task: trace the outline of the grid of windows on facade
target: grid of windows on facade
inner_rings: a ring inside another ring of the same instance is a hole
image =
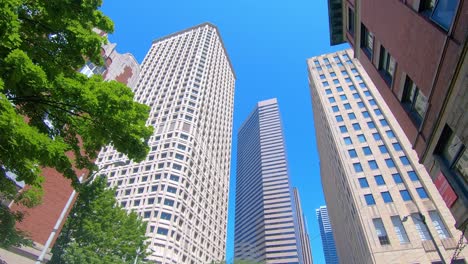
[[[141,75],[135,93],[135,100],[151,106],[150,116],[146,124],[154,126],[154,133],[149,142],[150,151],[146,159],[139,163],[130,162],[127,158],[110,147],[103,149],[98,157],[98,163],[106,167],[102,172],[107,174],[110,185],[117,187],[116,198],[125,209],[136,211],[148,224],[147,235],[150,239],[149,246],[154,251],[150,259],[158,262],[170,255],[172,263],[204,263],[224,257],[227,214],[227,193],[229,181],[233,102],[235,77],[215,27],[202,25],[162,39],[154,42],[143,62]],[[125,165],[112,165],[116,161],[125,161]],[[189,246],[185,249],[178,246],[181,242]],[[194,232],[180,232],[190,227]]]

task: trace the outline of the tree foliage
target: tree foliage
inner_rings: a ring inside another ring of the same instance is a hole
[[[94,264],[107,264],[132,263],[137,255],[139,259],[145,258],[146,250],[145,238],[146,223],[141,220],[136,213],[132,212],[128,213],[124,209],[117,205],[114,196],[115,189],[106,189],[106,180],[103,178],[98,178],[83,188],[52,250],[53,257],[49,263],[60,263],[79,264],[83,263]]]
[[[131,159],[138,161],[143,159],[148,151],[147,141],[153,130],[145,125],[149,108],[133,101],[133,94],[129,88],[115,81],[106,82],[99,76],[87,77],[77,72],[88,60],[100,66],[103,62],[100,52],[106,39],[93,31],[93,27],[108,32],[113,32],[113,22],[99,10],[103,0],[1,0],[0,5],[0,200],[12,200],[16,203],[31,207],[39,203],[42,192],[42,184],[41,167],[54,168],[72,181],[75,187],[80,186],[74,168],[94,170],[95,166],[92,162],[101,148],[106,145],[111,145]],[[29,187],[18,194],[14,181],[7,177],[7,171],[16,174],[18,181],[24,181]],[[0,210],[0,215],[19,220],[7,207],[3,206]],[[8,246],[10,240],[4,236],[0,236],[0,245]],[[6,228],[9,222],[1,220],[1,228]]]

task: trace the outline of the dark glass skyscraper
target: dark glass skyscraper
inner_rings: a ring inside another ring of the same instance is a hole
[[[332,229],[330,224],[327,210],[327,206],[322,206],[318,209],[316,209],[317,218],[319,225],[325,259],[326,264],[338,264],[339,262],[334,239]]]
[[[235,258],[239,259],[265,263],[303,263],[301,245],[293,197],[289,182],[285,147],[278,106],[276,98],[265,101],[261,101],[243,124],[238,134],[237,161],[236,190],[235,245]]]

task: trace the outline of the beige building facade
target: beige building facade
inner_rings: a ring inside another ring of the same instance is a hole
[[[340,263],[442,263],[431,238],[431,233],[446,263],[464,263],[464,251],[454,258],[454,253],[463,237],[455,227],[454,219],[423,166],[419,164],[417,156],[397,121],[358,61],[354,57],[353,50],[345,50],[308,59],[309,79],[313,105],[317,144],[320,154],[321,179]]]

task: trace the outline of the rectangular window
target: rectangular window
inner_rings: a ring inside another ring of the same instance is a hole
[[[444,239],[452,237],[451,236],[449,232],[437,211],[433,210],[434,211],[429,211],[429,215],[432,222],[435,228],[436,229],[440,239]]]
[[[359,162],[357,163],[353,163],[353,165],[355,172],[361,172],[363,171],[362,166]]]
[[[329,97],[328,99],[330,103],[335,103],[336,101],[334,97]]]
[[[372,121],[368,121],[370,122],[367,122],[368,128],[371,129],[376,128],[375,125],[376,124]]]
[[[320,79],[325,79],[325,75],[324,74],[320,74]]]
[[[371,59],[373,54],[373,50],[374,38],[373,34],[361,23],[361,47],[365,54]]]
[[[339,84],[339,80],[337,79],[335,79],[333,80],[334,84]]]
[[[385,185],[385,183],[384,179],[382,175],[378,175],[374,176],[374,177],[376,184],[380,186],[381,185]]]
[[[349,149],[351,150],[348,150],[349,155],[352,159],[353,158],[357,157],[357,154],[355,150],[353,149]]]
[[[354,22],[355,24],[354,11],[350,8],[348,8],[348,32],[352,35],[354,35],[355,27]]]
[[[383,223],[381,218],[375,218],[374,217],[373,222],[377,236],[381,245],[390,245],[390,241],[387,234]]]
[[[325,91],[327,95],[333,94],[332,93],[331,89],[326,89]]]
[[[412,200],[411,196],[407,190],[400,190],[400,194],[404,202],[405,201],[410,201]]]
[[[391,216],[392,223],[394,227],[395,231],[396,234],[400,242],[400,244],[406,244],[410,242],[410,241],[407,234],[403,224],[399,215],[395,216]]]
[[[341,133],[347,133],[348,131],[346,127],[347,126],[340,126],[339,128]]]
[[[365,200],[367,205],[375,205],[375,201],[373,195],[371,194],[368,194],[364,195]]]
[[[337,89],[337,92],[343,92],[343,88],[340,86],[339,86],[335,89]]]
[[[364,177],[363,178],[359,178],[358,180],[361,188],[368,188],[369,186],[367,179]]]
[[[429,198],[427,193],[423,187],[418,187],[420,188],[416,188],[416,190],[418,194],[421,199],[427,199]]]
[[[372,152],[370,148],[368,147],[363,147],[363,151],[366,156],[372,155]]]
[[[379,168],[375,160],[370,160],[369,162],[368,160],[369,167],[373,170],[377,170]]]
[[[403,92],[402,103],[404,107],[409,114],[413,121],[419,126],[421,123],[426,111],[428,103],[428,100],[411,79],[406,75],[406,79]]]
[[[165,220],[169,220],[171,219],[171,215],[170,213],[162,212],[160,218]]]
[[[385,126],[389,126],[388,122],[384,119],[380,119],[382,120],[379,120],[381,124],[381,125],[385,127]]]
[[[392,144],[395,150],[397,151],[401,151],[402,149],[401,145],[398,143],[394,143]]]
[[[412,213],[411,216],[412,220],[415,225],[416,229],[417,230],[422,241],[426,241],[431,239],[430,238],[429,232],[427,228],[424,223],[423,223],[419,213]]]
[[[337,122],[342,122],[343,121],[343,117],[340,115],[336,115],[338,116],[335,116]]]
[[[338,106],[332,106],[332,111],[335,112],[339,112],[339,110]]]
[[[468,150],[460,139],[451,129],[447,124],[443,131],[436,149],[436,153],[445,165],[450,169],[452,173],[458,176],[458,179],[460,179],[465,183],[463,184],[468,184]]]
[[[360,131],[361,129],[360,125],[357,123],[353,123],[352,125],[354,130],[356,131]]]
[[[430,19],[439,25],[447,31],[449,31],[454,17],[455,15],[458,3],[458,0],[438,0],[435,6],[431,16]]]
[[[179,176],[174,175],[170,175],[170,180],[178,182],[179,180]]]
[[[388,153],[388,150],[385,145],[379,145],[379,149],[382,154]]]
[[[382,198],[385,203],[392,203],[393,201],[393,200],[390,193],[388,191],[386,192],[381,192],[381,194]]]
[[[346,95],[340,95],[340,99],[343,101],[346,101],[347,99]]]
[[[403,183],[403,181],[400,174],[398,173],[394,173],[396,174],[392,174],[392,176],[394,180],[395,183],[398,184]]]
[[[379,133],[377,132],[372,134],[374,139],[377,140],[381,140],[381,137]]]
[[[395,60],[388,52],[383,46],[381,46],[380,53],[379,70],[382,75],[383,78],[388,85],[391,86],[393,79],[394,72],[396,64]]]
[[[362,113],[364,117],[365,118],[369,118],[370,116],[369,112],[367,111],[363,111]]]
[[[351,145],[352,143],[352,141],[350,137],[345,137],[344,140],[346,145]]]
[[[350,110],[351,109],[351,105],[349,103],[345,103],[344,106],[346,110]]]
[[[395,166],[394,162],[392,158],[387,158],[389,159],[385,159],[385,161],[387,165],[388,168],[394,168]]]
[[[386,130],[386,135],[390,138],[395,138],[395,135],[392,130],[388,130],[387,132]]]
[[[350,120],[352,120],[356,119],[356,117],[354,113],[348,113],[348,116]]]
[[[358,135],[357,135],[359,142],[363,143],[366,142],[366,139],[364,135],[362,134]]]
[[[322,82],[322,84],[324,87],[328,87],[329,85],[330,84],[326,81]]]
[[[403,165],[410,165],[410,163],[407,157],[405,156],[401,156],[400,158],[400,162],[401,161]]]
[[[165,199],[164,201],[164,205],[171,206],[175,205],[174,204],[174,200],[169,199]]]
[[[415,171],[408,171],[408,175],[412,182],[413,181],[419,181],[419,179]]]
[[[157,229],[157,234],[162,235],[168,235],[168,229],[160,227]]]

